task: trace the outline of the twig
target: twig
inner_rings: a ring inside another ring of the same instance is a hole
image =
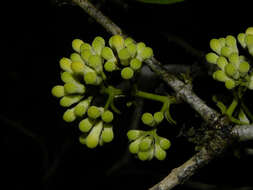
[[[235,127],[234,128],[232,132],[232,134],[238,137],[239,141],[244,141],[253,140],[253,125],[239,125]]]

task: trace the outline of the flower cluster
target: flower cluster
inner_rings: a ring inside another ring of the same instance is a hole
[[[129,130],[127,134],[129,141],[130,139],[129,151],[133,154],[137,154],[138,158],[143,161],[147,160],[151,160],[154,157],[158,159],[159,160],[164,160],[166,157],[166,151],[171,145],[170,141],[167,139],[163,137],[161,137],[157,135],[156,130],[147,131],[137,130]]]
[[[248,58],[242,55],[239,55],[239,51],[237,45],[237,41],[235,37],[229,34],[226,38],[212,39],[210,42],[210,48],[215,52],[211,52],[206,55],[206,59],[209,63],[216,64],[219,69],[213,73],[213,78],[218,81],[224,82],[227,89],[232,89],[238,86],[245,86],[250,89],[253,89],[253,75],[251,71],[251,67]],[[250,54],[252,55],[253,51],[253,27],[251,27],[246,30],[245,34],[243,33],[239,34],[237,38],[239,42],[243,48],[248,48]]]

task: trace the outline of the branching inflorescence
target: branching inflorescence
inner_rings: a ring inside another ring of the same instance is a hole
[[[157,126],[165,118],[171,123],[175,123],[170,114],[169,109],[171,104],[175,102],[175,98],[171,96],[163,96],[138,90],[134,81],[141,69],[143,61],[153,56],[153,50],[142,42],[136,43],[133,39],[129,38],[124,39],[119,35],[114,35],[109,40],[109,46],[106,46],[105,40],[101,37],[96,37],[91,44],[86,43],[79,39],[73,40],[72,45],[75,52],[70,55],[70,58],[63,57],[60,61],[60,66],[62,70],[61,79],[64,83],[64,85],[53,86],[52,93],[55,97],[60,98],[60,105],[68,108],[63,115],[63,119],[67,122],[79,121],[79,128],[82,133],[78,140],[89,148],[93,148],[110,142],[114,139],[113,124],[114,115],[122,112],[116,106],[114,100],[119,97],[127,97],[125,96],[139,97],[156,101],[161,102],[162,106],[160,110],[153,114],[145,112],[142,116],[143,123],[152,128],[148,131],[138,130],[129,130],[127,134],[130,142],[129,149],[131,153],[136,154],[140,160],[151,160],[154,156],[159,160],[164,160],[166,156],[166,151],[170,146],[170,141],[163,137],[157,136]],[[127,81],[131,83],[130,88],[124,89],[115,87],[115,79],[112,83],[112,74],[119,72],[122,79],[118,81],[118,84]],[[101,99],[105,100],[101,105]]]

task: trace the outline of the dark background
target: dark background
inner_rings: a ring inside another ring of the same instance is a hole
[[[55,85],[60,83],[60,70],[58,62],[61,57],[71,55],[71,41],[75,38],[80,38],[90,43],[94,37],[99,36],[109,39],[110,35],[81,9],[74,5],[41,0],[41,1],[15,1],[3,7],[9,10],[2,16],[3,24],[2,31],[6,32],[3,36],[2,44],[7,53],[2,54],[1,75],[1,107],[0,118],[2,151],[0,155],[3,159],[0,165],[4,189],[83,189],[146,189],[159,181],[168,174],[171,169],[180,165],[194,154],[194,146],[188,143],[185,138],[177,136],[183,124],[200,125],[200,118],[194,119],[194,112],[186,105],[180,105],[175,109],[174,116],[180,124],[175,127],[169,126],[165,123],[160,132],[172,141],[172,147],[168,152],[166,160],[161,162],[154,160],[147,162],[142,162],[125,153],[127,149],[127,139],[125,135],[130,124],[132,110],[126,111],[114,124],[116,129],[115,140],[111,143],[93,150],[89,150],[78,142],[79,133],[75,124],[67,124],[61,119],[64,109],[59,106],[58,101],[51,94],[51,88]],[[191,0],[172,5],[158,5],[144,4],[133,1],[122,1],[112,0],[98,1],[99,8],[124,30],[138,41],[143,41],[153,48],[155,55],[162,63],[169,64],[199,65],[206,64],[203,57],[195,57],[177,44],[168,42],[166,36],[176,36],[187,42],[195,48],[205,53],[209,51],[209,39],[216,37],[222,37],[229,34],[236,35],[252,25],[252,13],[249,9],[250,5],[243,1],[213,1],[195,1]],[[252,157],[244,155],[239,158],[235,157],[231,149],[227,154],[201,170],[192,180],[215,185],[229,187],[253,186],[252,179]],[[213,106],[211,99],[211,95],[224,87],[213,80],[209,76],[199,75],[194,83],[195,90],[200,97]],[[114,165],[124,158],[126,163],[115,169]],[[174,189],[190,189],[188,184]],[[242,147],[251,145],[250,142]],[[248,97],[253,95],[249,92]],[[149,109],[147,105],[143,107]]]

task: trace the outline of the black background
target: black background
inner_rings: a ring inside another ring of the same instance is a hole
[[[125,134],[129,125],[132,110],[127,111],[116,121],[117,133],[112,143],[93,150],[89,150],[78,142],[79,133],[75,124],[67,124],[61,119],[64,109],[59,106],[58,101],[51,94],[51,88],[60,82],[58,61],[63,56],[69,56],[71,52],[71,41],[75,38],[80,38],[87,42],[91,42],[94,37],[99,36],[109,39],[110,35],[84,12],[79,7],[69,4],[59,4],[52,1],[44,1],[15,1],[3,6],[8,10],[2,17],[3,25],[2,46],[5,50],[1,62],[1,108],[0,117],[2,150],[0,155],[3,159],[0,166],[2,175],[3,185],[7,185],[4,189],[95,189],[147,189],[167,175],[171,169],[180,165],[194,154],[194,147],[183,138],[177,138],[179,127],[169,127],[165,124],[166,129],[160,129],[173,142],[165,161],[161,162],[155,160],[148,162],[142,162],[130,156],[125,164],[119,170],[110,170],[117,161],[124,157],[128,142]],[[127,7],[123,8],[117,1],[108,0],[101,3],[101,10],[137,41],[143,41],[153,48],[155,55],[162,63],[191,65],[197,62],[205,64],[203,59],[192,56],[181,47],[167,41],[164,34],[176,35],[203,52],[209,52],[209,42],[211,38],[225,36],[229,34],[236,35],[252,25],[252,11],[250,11],[250,5],[243,1],[211,1],[196,1],[190,0],[173,5],[151,5],[138,3],[134,1],[124,1]],[[232,149],[227,154],[211,163],[191,179],[200,182],[234,187],[247,186],[252,186],[252,157],[244,156],[239,159],[233,156]],[[206,102],[210,101],[211,95],[222,86],[203,76],[204,80],[195,81],[195,90]],[[179,105],[174,116],[181,124],[185,118],[197,125],[198,121],[189,119],[195,115],[187,105]],[[189,189],[186,185],[174,189]],[[249,93],[250,98],[253,93]]]

